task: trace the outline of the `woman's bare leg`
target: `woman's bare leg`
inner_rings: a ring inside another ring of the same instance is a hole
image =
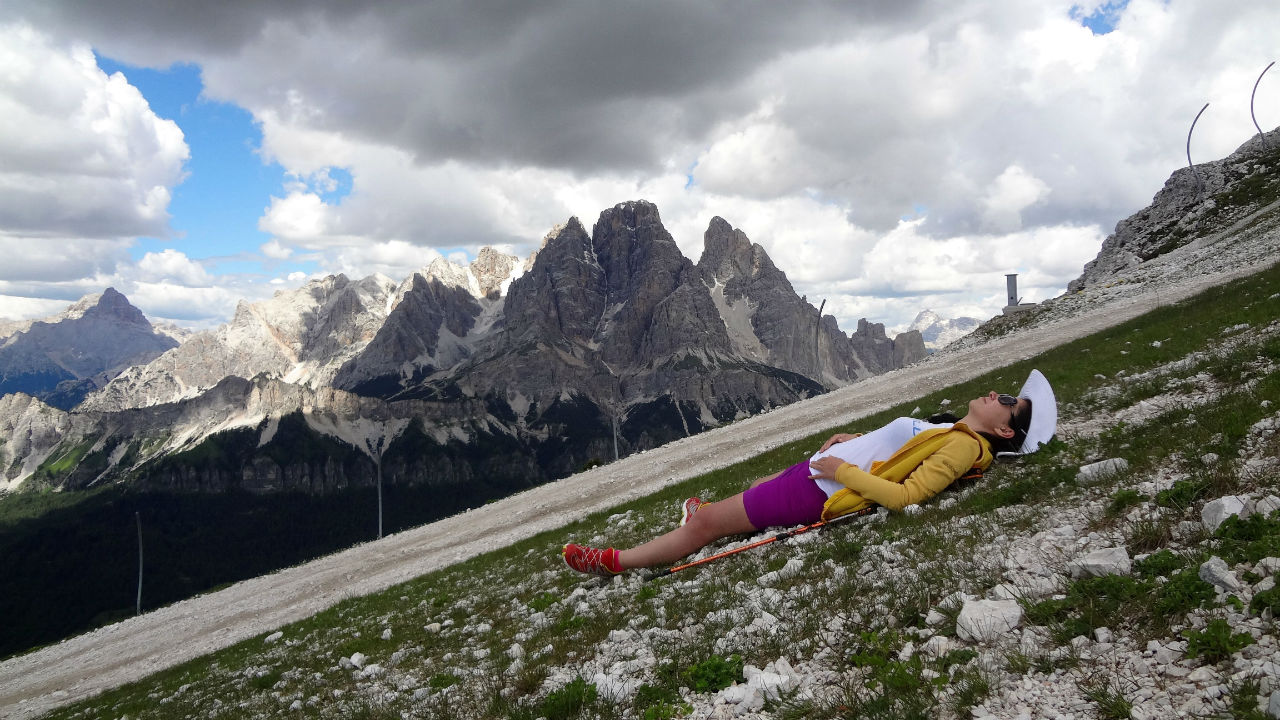
[[[618,557],[620,565],[625,569],[651,566],[671,563],[690,554],[716,540],[728,536],[752,532],[758,530],[748,520],[741,493],[724,500],[706,504],[700,507],[687,524],[637,547],[621,551]]]

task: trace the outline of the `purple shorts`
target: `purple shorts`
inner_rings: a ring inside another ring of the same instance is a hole
[[[787,469],[773,479],[745,491],[743,495],[744,506],[749,522],[758,529],[774,526],[788,526],[818,522],[828,495],[810,478],[811,470],[807,460]]]

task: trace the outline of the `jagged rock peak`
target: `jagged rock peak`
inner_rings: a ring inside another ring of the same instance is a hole
[[[707,284],[721,283],[726,284],[735,279],[753,279],[765,275],[782,275],[762,246],[751,242],[745,233],[733,227],[718,215],[712,219],[704,236],[704,250],[697,264]]]
[[[139,309],[132,305],[127,298],[112,287],[108,287],[97,298],[94,302],[80,312],[80,317],[94,317],[102,319],[150,327],[150,323]],[[77,306],[89,299],[85,297]]]
[[[505,254],[489,246],[480,249],[475,260],[465,267],[442,257],[437,257],[425,268],[416,272],[401,284],[399,296],[413,286],[415,275],[427,280],[436,280],[448,287],[464,289],[474,297],[495,299],[503,295],[512,280],[525,270],[517,256]]]
[[[523,270],[520,259],[516,256],[502,253],[491,247],[485,246],[480,249],[475,260],[470,265],[471,272],[477,281],[481,297],[497,297],[505,294],[510,284]]]
[[[638,233],[647,228],[662,227],[662,222],[656,205],[644,200],[634,200],[618,203],[612,208],[602,211],[593,229],[592,237],[598,239],[603,235],[613,235],[623,230]],[[674,245],[674,240],[663,230],[662,234]]]

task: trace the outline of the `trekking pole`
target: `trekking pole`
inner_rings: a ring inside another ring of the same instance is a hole
[[[873,505],[861,510],[843,515],[826,521],[821,521],[782,532],[765,539],[736,548],[711,555],[705,558],[651,573],[644,578],[644,582],[659,579],[681,571],[709,563],[713,561],[778,541],[783,541],[812,530],[850,519],[867,515],[875,511],[877,506]]]

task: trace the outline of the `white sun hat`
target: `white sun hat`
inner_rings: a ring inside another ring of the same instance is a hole
[[[1033,452],[1052,438],[1056,431],[1057,408],[1054,393],[1047,379],[1039,370],[1033,368],[1017,397],[1028,399],[1032,404],[1032,416],[1030,425],[1019,453],[1025,454]]]

